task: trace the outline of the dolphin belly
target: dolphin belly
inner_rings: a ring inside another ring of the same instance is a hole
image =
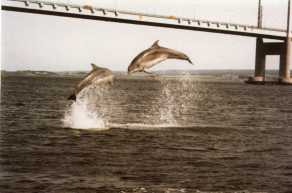
[[[158,57],[156,57],[149,59],[145,58],[143,63],[141,63],[141,65],[143,68],[144,69],[148,69],[163,61],[167,59],[167,55],[163,54],[159,55]]]

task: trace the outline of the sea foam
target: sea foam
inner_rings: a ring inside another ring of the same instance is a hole
[[[96,102],[101,99],[96,95],[97,97],[92,98],[93,94],[90,92],[94,89],[95,90],[96,88],[88,88],[83,91],[79,95],[76,100],[69,107],[65,112],[64,118],[62,119],[64,126],[64,127],[68,127],[78,129],[86,129],[103,130],[107,129],[107,125],[102,112],[103,111],[99,110],[96,106]]]

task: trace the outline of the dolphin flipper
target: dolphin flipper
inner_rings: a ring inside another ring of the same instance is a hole
[[[114,80],[110,80],[107,84],[107,85],[112,86],[114,85]]]
[[[147,70],[143,70],[144,73],[149,74],[154,74],[154,73],[146,71]]]

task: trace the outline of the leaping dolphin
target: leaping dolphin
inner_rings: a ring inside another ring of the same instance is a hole
[[[154,43],[151,47],[145,50],[135,57],[128,67],[128,74],[136,72],[140,72],[151,73],[144,70],[150,68],[159,63],[167,59],[180,59],[185,60],[192,64],[194,64],[192,62],[187,55],[181,52],[171,49],[159,46],[158,44],[159,40],[158,40],[154,42]]]
[[[68,100],[76,100],[76,97],[80,91],[84,89],[86,87],[92,84],[101,84],[108,83],[112,85],[113,84],[114,76],[111,70],[110,70],[106,68],[99,67],[94,64],[91,64],[92,68],[92,70],[87,74],[83,80],[79,82],[74,91],[68,98]]]

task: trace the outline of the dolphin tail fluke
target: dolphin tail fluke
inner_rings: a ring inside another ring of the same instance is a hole
[[[76,100],[76,96],[77,95],[73,94],[71,95],[66,99],[71,100],[77,101]]]

